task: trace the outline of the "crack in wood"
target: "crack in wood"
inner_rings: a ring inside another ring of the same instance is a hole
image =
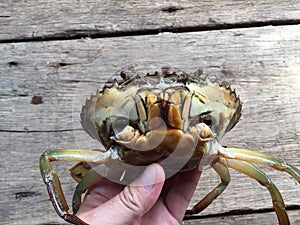
[[[3,43],[8,43],[31,42],[51,41],[70,40],[74,40],[86,38],[90,38],[94,39],[99,38],[109,38],[118,37],[133,36],[154,35],[165,32],[177,33],[196,32],[208,31],[217,30],[227,30],[249,28],[254,28],[268,26],[281,26],[296,25],[300,24],[300,19],[292,19],[288,20],[279,20],[259,21],[239,23],[225,23],[217,24],[211,22],[207,24],[199,26],[176,27],[170,26],[163,27],[156,29],[132,30],[125,31],[107,32],[101,30],[95,29],[75,29],[69,30],[51,35],[39,37],[26,38],[12,39],[6,39],[0,40],[0,44]]]
[[[168,6],[170,7],[165,7],[160,10],[163,12],[172,13],[176,13],[175,12],[185,9],[183,7],[175,6]]]
[[[9,67],[17,67],[18,66],[18,62],[14,61],[10,61],[12,62],[8,62]]]
[[[37,225],[65,225],[65,223],[40,223]]]
[[[40,196],[41,194],[36,192],[30,191],[27,191],[23,192],[19,192],[15,193],[15,198],[20,200],[31,197]]]
[[[207,218],[221,217],[230,216],[244,215],[255,214],[260,214],[265,213],[274,212],[274,208],[263,208],[259,209],[244,209],[232,210],[227,212],[221,213],[212,214],[204,215],[189,215],[184,217],[184,220],[205,219],[203,218]],[[291,205],[285,207],[287,211],[300,210],[300,205]]]
[[[53,133],[66,132],[79,131],[84,129],[82,128],[76,128],[74,129],[69,129],[53,130],[8,130],[0,129],[0,134],[1,132],[8,133]]]

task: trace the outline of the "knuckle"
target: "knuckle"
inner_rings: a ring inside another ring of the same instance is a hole
[[[142,204],[138,194],[136,190],[133,190],[133,187],[129,186],[128,186],[120,193],[119,197],[121,202],[127,210],[135,216],[137,217],[142,215],[144,210],[143,204]]]

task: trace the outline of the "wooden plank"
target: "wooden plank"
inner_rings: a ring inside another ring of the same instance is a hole
[[[289,26],[285,27],[271,27],[174,34],[128,37],[106,39],[0,44],[0,115],[1,121],[0,128],[1,154],[0,163],[3,173],[0,179],[0,209],[0,221],[6,224],[47,224],[61,221],[54,213],[39,174],[38,165],[39,154],[48,149],[75,147],[99,147],[81,130],[78,115],[85,97],[90,95],[98,86],[102,87],[105,81],[116,71],[125,65],[133,62],[148,63],[154,58],[162,62],[176,66],[190,72],[202,67],[206,73],[215,76],[220,80],[230,82],[240,95],[244,105],[242,121],[228,135],[223,144],[251,148],[283,158],[299,167],[300,127],[300,86],[299,82],[300,48],[299,44],[300,26]],[[271,201],[268,192],[254,181],[232,171],[232,182],[224,194],[201,214],[208,215],[234,210],[271,208]],[[282,193],[287,205],[299,205],[300,186],[287,175],[267,169],[267,173],[272,177]],[[218,177],[210,170],[205,170],[192,203],[194,203],[218,183]],[[61,163],[56,168],[63,180],[68,201],[70,200],[75,184],[67,174],[67,170],[72,164]],[[34,96],[39,96],[43,99],[34,98],[35,105],[31,103]]]
[[[63,38],[92,36],[94,35],[99,36],[122,32],[141,32],[141,30],[154,31],[172,30],[209,29],[234,26],[237,24],[248,27],[252,25],[271,24],[298,23],[300,12],[300,2],[296,0],[290,0],[280,1],[275,4],[273,0],[258,1],[254,2],[244,1],[230,1],[232,0],[220,1],[216,0],[210,1],[194,1],[184,0],[173,2],[167,0],[139,1],[132,0],[119,2],[106,0],[98,1],[89,0],[85,1],[79,1],[75,0],[71,1],[64,0],[19,1],[8,0],[1,3],[0,8],[0,40],[4,41],[39,38]]]
[[[241,215],[229,216],[224,216],[208,218],[204,218],[196,219],[185,221],[181,224],[184,225],[216,225],[214,224],[223,225],[249,225],[258,224],[263,225],[278,224],[278,222],[275,213],[258,213],[256,214]],[[296,224],[294,225],[300,224],[299,215],[299,211],[289,211],[288,213],[290,217],[290,221],[292,225]]]
[[[53,148],[57,145],[67,147],[74,138],[73,132],[36,133],[5,133],[1,132],[0,141],[1,139],[1,152],[0,163],[3,174],[0,179],[1,189],[0,206],[1,204],[0,216],[1,224],[13,224],[17,225],[24,224],[65,224],[56,214],[51,205],[41,178],[39,174],[39,157],[44,148]],[[59,173],[68,179],[63,179],[64,187],[69,200],[72,196],[70,194],[73,189],[75,184],[69,179],[68,168],[72,164],[66,164],[66,167],[55,167]]]
[[[42,148],[51,149],[59,146],[62,148],[68,148],[71,142],[75,142],[73,132],[59,132],[41,133],[1,133],[0,140],[4,149],[9,149],[10,152],[8,156],[1,155],[0,162],[1,168],[4,168],[6,172],[0,177],[1,191],[0,206],[1,204],[0,218],[3,224],[21,225],[36,224],[42,225],[51,224],[66,224],[56,214],[49,200],[44,186],[38,172],[38,159]],[[201,224],[232,224],[247,225],[256,222],[260,224],[277,224],[277,220],[274,212],[264,213],[245,214],[230,216],[231,215],[222,216],[204,217],[196,218],[184,221],[182,224],[186,225]],[[56,170],[62,178],[63,185],[69,204],[72,197],[72,193],[75,187],[75,183],[71,180],[67,170],[72,165],[69,163],[54,164]],[[299,224],[299,210],[288,211],[292,224]],[[236,187],[232,186],[234,193],[229,192],[228,195],[237,197],[240,191],[250,191],[242,189],[245,187]],[[214,206],[212,211],[216,213],[221,211]],[[200,187],[208,188],[202,181]],[[253,196],[248,196],[247,202],[249,202]],[[223,204],[233,204],[232,201]],[[237,199],[235,204],[241,204]],[[265,190],[257,190],[262,193]],[[225,208],[222,212],[228,212]],[[44,138],[47,134],[47,140]]]

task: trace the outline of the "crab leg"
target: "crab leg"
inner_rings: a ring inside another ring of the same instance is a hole
[[[246,162],[230,159],[226,159],[226,164],[227,166],[236,170],[254,179],[262,185],[266,187],[269,191],[271,195],[273,203],[273,206],[277,215],[279,221],[279,225],[290,225],[289,219],[287,214],[285,208],[284,202],[280,193],[278,189],[268,176],[258,168],[254,165],[252,163]]]
[[[71,168],[69,169],[70,173],[70,174],[74,180],[78,183],[82,180],[82,179],[91,169],[92,168],[91,165],[88,164],[83,162],[81,162],[76,164]]]
[[[73,213],[76,214],[81,204],[81,197],[84,192],[90,187],[95,184],[103,178],[99,173],[99,171],[97,171],[92,168],[92,169],[88,171],[88,172],[82,179],[78,184],[76,187],[76,189],[73,195],[72,205]]]
[[[65,150],[52,150],[44,152],[40,158],[40,170],[44,183],[46,184],[50,199],[58,215],[68,222],[77,225],[87,225],[87,224],[74,215],[68,213],[69,208],[65,199],[60,182],[58,177],[52,168],[51,162],[56,161],[94,162],[100,163],[104,163],[111,155],[111,151],[104,152],[88,150],[70,149]]]
[[[190,210],[187,210],[186,214],[196,214],[202,211],[210,205],[213,201],[215,199],[225,190],[228,185],[230,181],[230,174],[228,168],[222,164],[218,162],[212,165],[213,168],[221,178],[221,183],[220,183],[200,201]]]
[[[286,172],[292,176],[294,178],[300,183],[300,170],[298,169],[294,166],[289,164],[283,160],[266,154],[245,149],[233,148],[229,148],[221,147],[219,151],[219,156],[222,157],[229,159],[235,159],[253,163],[260,164],[271,167],[277,170]]]

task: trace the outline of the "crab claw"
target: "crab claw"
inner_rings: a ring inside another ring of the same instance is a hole
[[[207,142],[214,138],[215,135],[212,132],[209,126],[204,123],[199,123],[194,126],[190,128],[190,133],[194,136],[198,138],[200,142]]]
[[[128,126],[125,126],[123,130],[117,133],[116,133],[114,137],[111,137],[111,139],[116,141],[117,143],[125,145],[134,146],[137,140],[141,136],[139,131],[135,129],[131,126],[127,125]]]
[[[162,127],[161,129],[157,129],[153,130],[141,135],[139,131],[128,125],[123,129],[123,130],[118,133],[115,134],[115,137],[111,137],[111,139],[117,142],[117,143],[127,147],[128,148],[134,150],[144,151],[148,151],[154,149],[162,143],[164,139],[167,134],[167,130]]]
[[[116,134],[115,139],[119,141],[126,142],[131,142],[135,139],[140,136],[139,132],[137,131],[132,127],[128,125],[122,130],[122,131]]]

